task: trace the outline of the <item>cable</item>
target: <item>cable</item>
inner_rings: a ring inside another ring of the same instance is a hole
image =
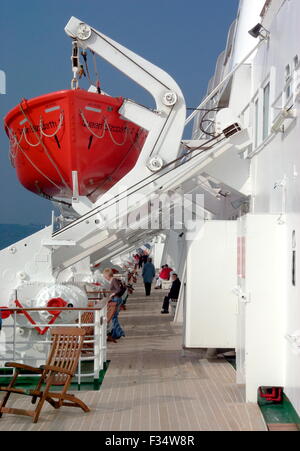
[[[207,119],[206,118],[210,112],[217,112],[222,108],[218,107],[217,107],[206,110],[200,121],[199,128],[205,135],[212,136],[212,137],[216,135],[215,134],[211,132],[204,130],[203,125],[206,122],[210,122],[211,124],[215,124],[215,120]]]
[[[211,111],[211,109],[198,108],[188,107],[187,106],[186,110],[197,111]]]
[[[99,94],[101,94],[100,79],[98,70],[97,65],[96,56],[94,52],[92,50],[91,52],[93,56],[94,65],[94,69],[96,77],[96,87]]]
[[[56,236],[63,232],[64,232],[74,227],[78,224],[87,220],[93,216],[97,213],[100,213],[111,206],[117,204],[127,197],[127,196],[131,196],[137,192],[141,189],[158,180],[162,177],[168,174],[177,168],[182,166],[188,162],[214,147],[214,145],[212,145],[185,161],[175,168],[170,169],[169,171],[165,172],[154,179],[146,183],[129,194],[126,190],[108,201],[105,202],[101,205],[92,210],[87,214],[68,226],[67,226],[54,234],[52,236]],[[161,171],[175,162],[184,158],[181,156],[161,168],[159,172]],[[143,182],[154,176],[154,174],[151,174],[142,181],[138,182],[130,188],[134,188]],[[219,142],[219,143],[225,140],[227,138],[224,136]],[[195,149],[188,152],[187,156],[195,150],[199,149]],[[122,194],[126,194],[123,198],[119,198]]]
[[[88,76],[89,81],[91,81],[90,76],[88,65],[87,57],[87,53],[85,50],[81,52],[82,57],[83,57],[86,70],[87,78]]]
[[[180,160],[189,156],[189,154],[193,152],[193,151],[200,150],[206,151],[211,149],[213,147],[211,146],[207,148],[206,148],[203,146],[192,148],[186,145],[185,146],[190,152],[184,155],[182,155],[178,157],[162,167],[159,172]],[[209,144],[219,138],[222,135],[217,135],[219,136],[214,137],[206,142],[205,144]],[[99,187],[98,187],[89,194],[88,195],[87,197],[91,196]],[[132,186],[132,188],[133,188],[142,182],[138,182],[138,183]],[[152,174],[145,179],[143,180],[146,180],[152,176],[154,174]],[[102,185],[101,183],[100,188]],[[121,195],[122,193],[118,194]]]

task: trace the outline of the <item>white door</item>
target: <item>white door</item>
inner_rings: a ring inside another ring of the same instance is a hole
[[[238,232],[237,297],[238,301],[237,334],[237,382],[245,385],[247,402],[256,402],[258,387],[263,386],[284,386],[284,351],[285,317],[286,260],[285,256],[286,240],[286,226],[278,221],[278,215],[253,215],[249,214],[242,218],[238,224]]]
[[[245,367],[246,363],[245,347],[246,327],[246,304],[247,300],[246,289],[246,247],[246,220],[244,216],[238,222],[237,252],[237,287],[235,291],[237,296],[237,336],[236,359],[237,383],[240,384],[245,384],[246,378],[246,371]]]
[[[237,254],[236,247],[237,226],[236,221],[206,221],[198,236],[191,242],[187,253],[186,290],[185,345],[191,348],[221,348],[230,349],[236,347],[236,298],[233,292],[233,288],[236,283],[236,258]]]

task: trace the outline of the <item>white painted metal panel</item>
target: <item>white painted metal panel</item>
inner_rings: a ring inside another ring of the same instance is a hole
[[[237,225],[235,221],[207,221],[196,239],[190,244],[187,259],[186,313],[186,323],[185,346],[196,348],[200,347],[209,348],[234,348],[236,344],[236,299],[233,289],[236,284],[236,267],[237,263],[236,238],[236,231]]]
[[[299,250],[300,230],[300,222],[299,213],[296,214],[291,214],[287,216],[287,256],[288,260],[287,265],[287,296],[286,311],[287,317],[285,333],[287,338],[286,343],[285,381],[285,391],[300,416],[300,342],[299,337],[296,342],[289,340],[289,336],[300,337],[300,298],[299,293],[300,271],[300,254]],[[293,266],[293,254],[295,251],[294,262]],[[298,195],[295,192],[295,197]],[[293,275],[293,268],[294,270],[294,278]]]
[[[155,268],[160,268],[163,263],[162,262],[162,257],[164,250],[165,243],[155,243],[152,250],[153,261]]]
[[[246,240],[245,245],[246,254],[245,269],[245,326],[244,337],[245,343],[246,395],[247,401],[257,402],[257,391],[260,386],[284,386],[284,363],[285,297],[286,275],[285,269],[286,265],[285,253],[286,239],[286,226],[278,223],[278,215],[248,215],[245,219]]]

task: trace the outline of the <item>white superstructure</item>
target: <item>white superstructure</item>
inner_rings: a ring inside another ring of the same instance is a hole
[[[234,117],[249,133],[250,139],[247,145],[237,154],[230,155],[225,153],[222,161],[213,164],[212,169],[206,168],[208,173],[236,188],[240,185],[242,192],[249,195],[249,215],[238,215],[238,284],[236,292],[238,299],[238,381],[246,383],[247,400],[256,401],[258,386],[283,386],[299,414],[300,410],[300,346],[299,262],[298,241],[300,223],[298,202],[300,158],[297,147],[299,132],[299,65],[300,43],[297,30],[300,17],[300,3],[296,0],[241,0],[238,17],[231,30],[223,64],[217,65],[217,71],[224,71],[217,79],[222,80],[229,68],[233,67],[249,49],[249,45],[255,45],[255,39],[247,33],[259,22],[269,33],[269,37],[234,75],[229,83],[215,98],[215,105],[229,108],[211,115],[212,121],[224,120],[228,116]],[[200,112],[194,123],[194,138],[204,136],[199,130]],[[236,156],[240,162],[234,164]]]

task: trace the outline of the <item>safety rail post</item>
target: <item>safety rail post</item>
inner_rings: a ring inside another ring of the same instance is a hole
[[[103,361],[106,362],[107,362],[107,339],[106,341],[107,333],[107,302],[103,310],[103,348]]]
[[[101,352],[101,357],[102,361],[101,364],[102,368],[104,368],[104,364],[106,361],[106,342],[107,332],[106,321],[107,303],[102,311],[101,309],[100,315],[101,314],[100,322],[101,326]]]
[[[78,389],[80,389],[81,381],[81,375],[82,357],[82,353],[80,353],[78,365],[78,378],[77,382],[78,386]],[[81,311],[78,311],[78,327],[81,328]],[[84,347],[84,344],[85,340],[84,340],[83,345]]]
[[[15,361],[16,357],[16,311],[14,311],[14,319],[13,336],[13,361]]]
[[[94,362],[94,379],[98,379],[101,366],[101,354],[100,356],[101,350],[100,342],[101,332],[100,315],[100,311],[96,311],[94,317],[94,325],[95,323],[94,330],[94,353],[95,357]]]

